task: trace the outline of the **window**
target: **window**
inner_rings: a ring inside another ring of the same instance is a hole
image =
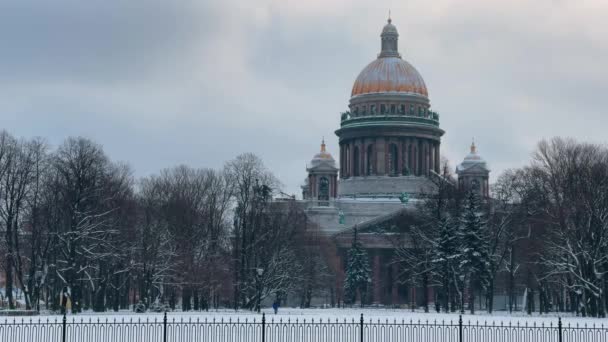
[[[410,115],[414,115],[414,106],[412,105],[410,105],[409,115],[410,113]]]
[[[318,198],[319,201],[329,201],[329,180],[325,177],[321,177],[319,181],[319,185]],[[321,204],[320,202],[320,205],[328,205],[325,203]]]
[[[480,185],[478,181],[479,180],[474,179],[473,181],[472,179],[471,185],[471,189],[476,192],[479,192],[480,190]]]
[[[420,116],[421,118],[422,114],[422,109],[419,105],[418,110],[418,116]]]
[[[386,113],[386,108],[385,104],[381,104],[381,112],[379,113],[384,114]]]
[[[363,105],[362,108],[362,115],[365,115],[366,113],[366,109],[367,111],[366,105]]]
[[[396,106],[397,105],[393,104],[391,106],[391,114],[395,114],[396,110]]]
[[[400,114],[405,114],[405,106],[406,105],[402,104],[400,106]]]
[[[370,105],[370,114],[373,115],[375,114],[375,105],[371,104],[373,105]]]

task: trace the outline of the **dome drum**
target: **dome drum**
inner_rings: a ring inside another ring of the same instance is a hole
[[[415,68],[401,57],[398,51],[398,33],[396,28],[390,21],[381,32],[382,49],[378,57],[364,68],[354,82],[349,103],[350,111],[342,113],[340,127],[335,133],[339,137],[340,151],[340,177],[345,187],[340,191],[342,195],[355,195],[362,192],[382,192],[405,191],[412,182],[425,181],[440,170],[440,150],[441,136],[445,133],[439,126],[439,115],[431,109],[428,93],[424,80]]]
[[[368,125],[362,125],[355,127],[349,127],[346,129],[340,129],[335,132],[339,135],[339,142],[341,143],[353,139],[374,137],[373,138],[383,137],[392,138],[416,138],[427,139],[439,142],[444,131],[436,127],[430,126],[426,127],[406,125],[396,125],[386,125],[371,127]]]
[[[352,97],[349,101],[349,107],[371,103],[388,102],[411,103],[424,106],[430,107],[430,102],[428,97],[415,93],[408,93],[388,92],[383,93],[373,93],[363,94]]]

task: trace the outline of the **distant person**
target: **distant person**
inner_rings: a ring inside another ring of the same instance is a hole
[[[274,311],[275,316],[276,315],[278,311],[279,306],[278,301],[275,301],[272,306]]]
[[[67,286],[63,288],[60,298],[61,314],[66,314],[68,306],[70,305],[70,294]]]

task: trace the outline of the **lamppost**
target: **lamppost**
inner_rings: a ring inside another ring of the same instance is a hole
[[[265,269],[259,268],[256,269],[258,277],[257,278],[258,289],[258,293],[257,312],[260,313],[261,311],[261,306],[262,286],[262,278],[264,270]]]

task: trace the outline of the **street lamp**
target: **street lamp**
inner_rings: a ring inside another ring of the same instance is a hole
[[[263,275],[265,269],[259,268],[256,269],[258,277],[257,279],[258,287],[258,295],[257,312],[260,313],[261,311],[261,302],[262,288],[262,284],[261,279]]]

